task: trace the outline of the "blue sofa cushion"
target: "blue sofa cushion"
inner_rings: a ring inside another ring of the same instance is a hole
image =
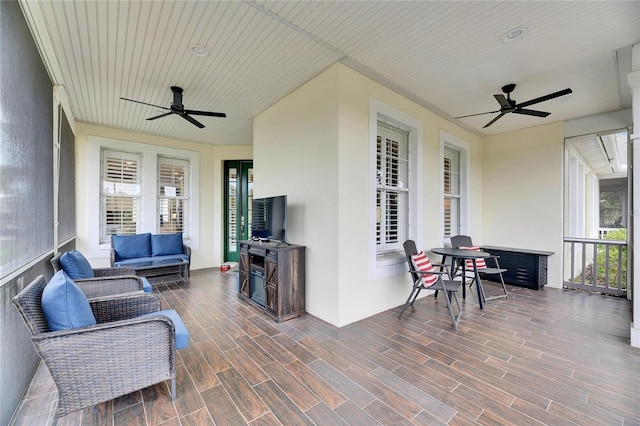
[[[63,271],[58,271],[44,288],[41,300],[42,309],[50,331],[64,330],[95,325],[96,321],[87,298],[83,292],[77,286]]]
[[[176,342],[176,349],[182,349],[188,346],[189,337],[189,333],[184,323],[179,315],[175,310],[171,309],[172,310],[165,310],[159,311],[144,315],[142,317],[158,316],[159,315],[165,316],[171,319],[174,325],[175,330]]]
[[[60,262],[64,271],[70,278],[74,280],[78,279],[93,278],[95,274],[93,269],[86,258],[80,252],[73,250],[64,253],[60,258]]]
[[[171,261],[177,261],[181,260],[188,261],[189,257],[183,254],[176,255],[156,256],[144,258],[138,258],[126,259],[114,262],[114,266],[117,267],[127,266],[135,268],[146,267],[152,267],[150,266],[161,267],[169,263],[175,263]]]
[[[150,257],[151,255],[151,233],[143,233],[145,234],[125,235],[111,235],[112,243],[115,253],[115,260],[117,261],[127,259]]]
[[[152,256],[160,256],[178,254],[183,254],[183,241],[182,232],[171,234],[160,234],[151,236],[151,240]]]

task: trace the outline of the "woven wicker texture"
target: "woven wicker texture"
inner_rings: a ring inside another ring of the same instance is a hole
[[[158,297],[149,293],[139,293],[93,299],[90,303],[97,322],[95,326],[55,332],[49,332],[41,306],[41,296],[46,283],[44,277],[40,276],[13,298],[13,302],[27,325],[35,348],[49,369],[58,389],[58,404],[55,417],[60,417],[83,408],[98,404],[166,380],[171,380],[172,398],[175,398],[175,335],[173,323],[167,317],[159,316],[136,318],[141,315],[158,311],[161,307]]]
[[[85,294],[89,298],[143,291],[143,282],[135,273],[135,269],[128,267],[121,267],[117,268],[93,268],[95,278],[75,279],[74,281]],[[63,269],[60,260],[62,253],[59,253],[50,260],[55,272],[57,272]]]

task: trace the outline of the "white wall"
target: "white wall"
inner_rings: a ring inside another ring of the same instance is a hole
[[[488,245],[503,246],[555,252],[548,260],[548,286],[562,288],[563,219],[563,154],[564,148],[563,123],[557,122],[547,125],[534,127],[484,138],[482,161],[483,173],[482,236],[478,243]]]
[[[76,123],[76,187],[77,249],[85,253],[95,253],[88,259],[94,267],[109,267],[109,251],[102,250],[98,255],[92,248],[95,244],[88,213],[96,209],[89,205],[91,199],[90,194],[99,191],[99,187],[95,187],[89,178],[91,170],[101,166],[89,160],[89,135],[138,143],[197,152],[200,161],[199,194],[200,221],[199,228],[199,249],[192,252],[192,269],[198,269],[219,266],[223,261],[223,161],[233,159],[252,159],[252,149],[251,145],[235,146],[227,146],[202,144],[172,139],[82,123]]]

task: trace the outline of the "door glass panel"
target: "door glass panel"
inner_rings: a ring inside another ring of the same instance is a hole
[[[249,239],[251,232],[252,216],[252,212],[254,184],[253,169],[254,168],[250,167],[247,172],[248,177],[247,182],[247,189],[246,193],[248,194],[247,201],[247,209],[246,220],[247,224],[243,233],[242,239]]]
[[[237,203],[237,196],[238,192],[237,188],[238,178],[238,168],[230,168],[228,176],[228,199],[227,206],[228,210],[227,237],[228,235],[227,244],[227,252],[237,252],[237,232],[238,226]]]

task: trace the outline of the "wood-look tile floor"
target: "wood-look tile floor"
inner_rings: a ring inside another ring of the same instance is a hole
[[[467,294],[459,332],[453,331],[443,299],[422,298],[398,320],[399,307],[338,329],[310,315],[278,324],[236,297],[236,276],[213,269],[194,271],[189,288],[161,287],[156,289],[166,307],[177,309],[191,332],[190,347],[177,352],[177,399],[171,402],[167,382],[60,418],[58,425],[275,425],[317,424],[322,425],[440,425],[534,425],[640,425],[640,350],[629,346],[630,303],[625,299],[548,288],[538,291],[509,286],[510,298],[492,301],[481,311],[478,307],[475,290]],[[46,368],[41,364],[14,420],[14,425],[51,425],[57,393]]]

